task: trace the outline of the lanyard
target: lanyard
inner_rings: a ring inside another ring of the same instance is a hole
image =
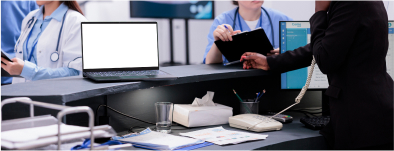
[[[52,56],[51,59],[53,61],[57,61],[59,56],[58,53],[58,49],[60,40],[61,34],[63,28],[64,22],[67,12],[67,10],[63,17],[62,24],[59,32],[58,39],[57,43],[56,52],[52,53],[52,55],[56,54],[58,55],[54,55],[58,58],[52,59]],[[28,61],[30,61],[34,53],[35,48],[38,42],[38,39],[37,42],[34,43],[32,48],[30,52],[30,55],[28,55],[29,57],[28,56]],[[28,45],[33,29],[32,29],[29,34],[27,40],[26,46],[25,46],[26,48],[27,53],[28,51]],[[31,28],[34,28],[34,24],[33,27]],[[29,26],[30,28],[30,25]]]
[[[36,46],[38,42],[38,39],[37,42],[34,43],[32,48],[30,52],[30,55],[28,55],[29,57],[28,56],[28,61],[30,61],[32,57]],[[28,46],[29,40],[31,36],[31,34],[33,30],[34,29],[32,29],[29,34],[28,37],[27,42],[25,46],[26,46],[26,51],[29,52],[28,50]]]

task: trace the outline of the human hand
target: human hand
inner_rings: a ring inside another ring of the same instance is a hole
[[[215,41],[221,39],[219,40],[226,41],[232,41],[232,35],[237,34],[235,33],[239,33],[241,32],[240,30],[234,31],[233,32],[233,28],[230,25],[226,24],[224,24],[217,26],[218,27],[214,30],[213,34]],[[228,30],[223,26],[226,25],[228,28]]]
[[[278,55],[279,55],[279,48],[273,50],[271,50],[270,53],[267,53],[267,56]]]
[[[11,75],[20,75],[24,66],[24,61],[18,58],[14,58],[10,60],[13,62],[11,62],[6,59],[2,57],[1,56],[1,61],[4,63],[1,63],[1,68],[2,68],[6,71]]]
[[[243,67],[244,69],[255,68],[264,70],[268,70],[270,69],[268,64],[267,61],[266,56],[263,55],[258,53],[252,52],[245,52],[241,57],[240,61],[244,61],[243,63]]]
[[[315,3],[315,12],[322,11],[327,11],[329,7],[331,1],[318,1],[316,0]]]

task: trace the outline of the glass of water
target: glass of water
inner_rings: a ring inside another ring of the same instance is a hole
[[[156,131],[163,133],[170,133],[171,131],[172,117],[173,111],[172,113],[173,103],[167,102],[157,102],[156,104],[155,102],[156,116]]]

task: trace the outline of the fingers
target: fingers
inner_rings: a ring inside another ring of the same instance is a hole
[[[232,36],[224,29],[217,29],[218,33],[224,38],[220,40],[224,41],[229,41],[229,38]]]
[[[241,57],[240,61],[244,61],[244,58],[247,56],[253,55],[255,53],[249,52],[245,52]]]
[[[242,32],[239,30],[235,30],[237,31],[233,31],[233,34],[240,33]]]
[[[248,56],[242,56],[243,59],[249,61],[250,60],[254,60],[258,59],[258,56],[256,55],[250,55]]]
[[[275,53],[279,53],[279,49],[274,49],[276,50],[271,50],[270,53],[275,54]]]
[[[226,25],[226,26],[230,32],[231,34],[233,31],[233,30],[232,26],[228,25],[229,24],[223,24],[223,26],[224,28],[224,25]]]
[[[222,35],[223,39],[220,40],[225,41],[232,41],[233,29],[230,25],[226,24],[221,24],[223,25],[219,25],[216,30],[218,31],[218,33]]]
[[[18,62],[18,58],[12,58],[11,61],[14,62]]]
[[[2,63],[1,64],[1,68],[3,68],[6,72],[10,73],[9,68],[10,67]]]
[[[278,55],[279,53],[279,48],[276,49],[272,50],[271,49],[270,53],[267,53],[267,57],[268,56]]]
[[[1,63],[1,68],[2,68],[7,71],[6,68],[7,66],[5,64]]]
[[[1,56],[1,61],[5,64],[7,64],[5,65],[12,63],[6,59],[2,57]]]
[[[227,35],[226,36],[227,40],[228,40],[232,41],[232,37],[233,29],[230,25],[226,24],[224,24],[222,25],[221,26],[222,31],[223,29],[223,33],[222,35],[225,36],[223,34]]]
[[[214,31],[214,35],[220,39],[220,40],[225,41],[224,37],[216,30]]]
[[[232,41],[233,39],[232,38],[232,34],[229,32],[225,32],[228,39],[228,40]]]

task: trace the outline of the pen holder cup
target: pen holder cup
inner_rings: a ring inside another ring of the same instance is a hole
[[[256,100],[252,99],[244,99],[243,102],[240,103],[240,114],[258,114],[259,112],[259,102],[253,102]]]

